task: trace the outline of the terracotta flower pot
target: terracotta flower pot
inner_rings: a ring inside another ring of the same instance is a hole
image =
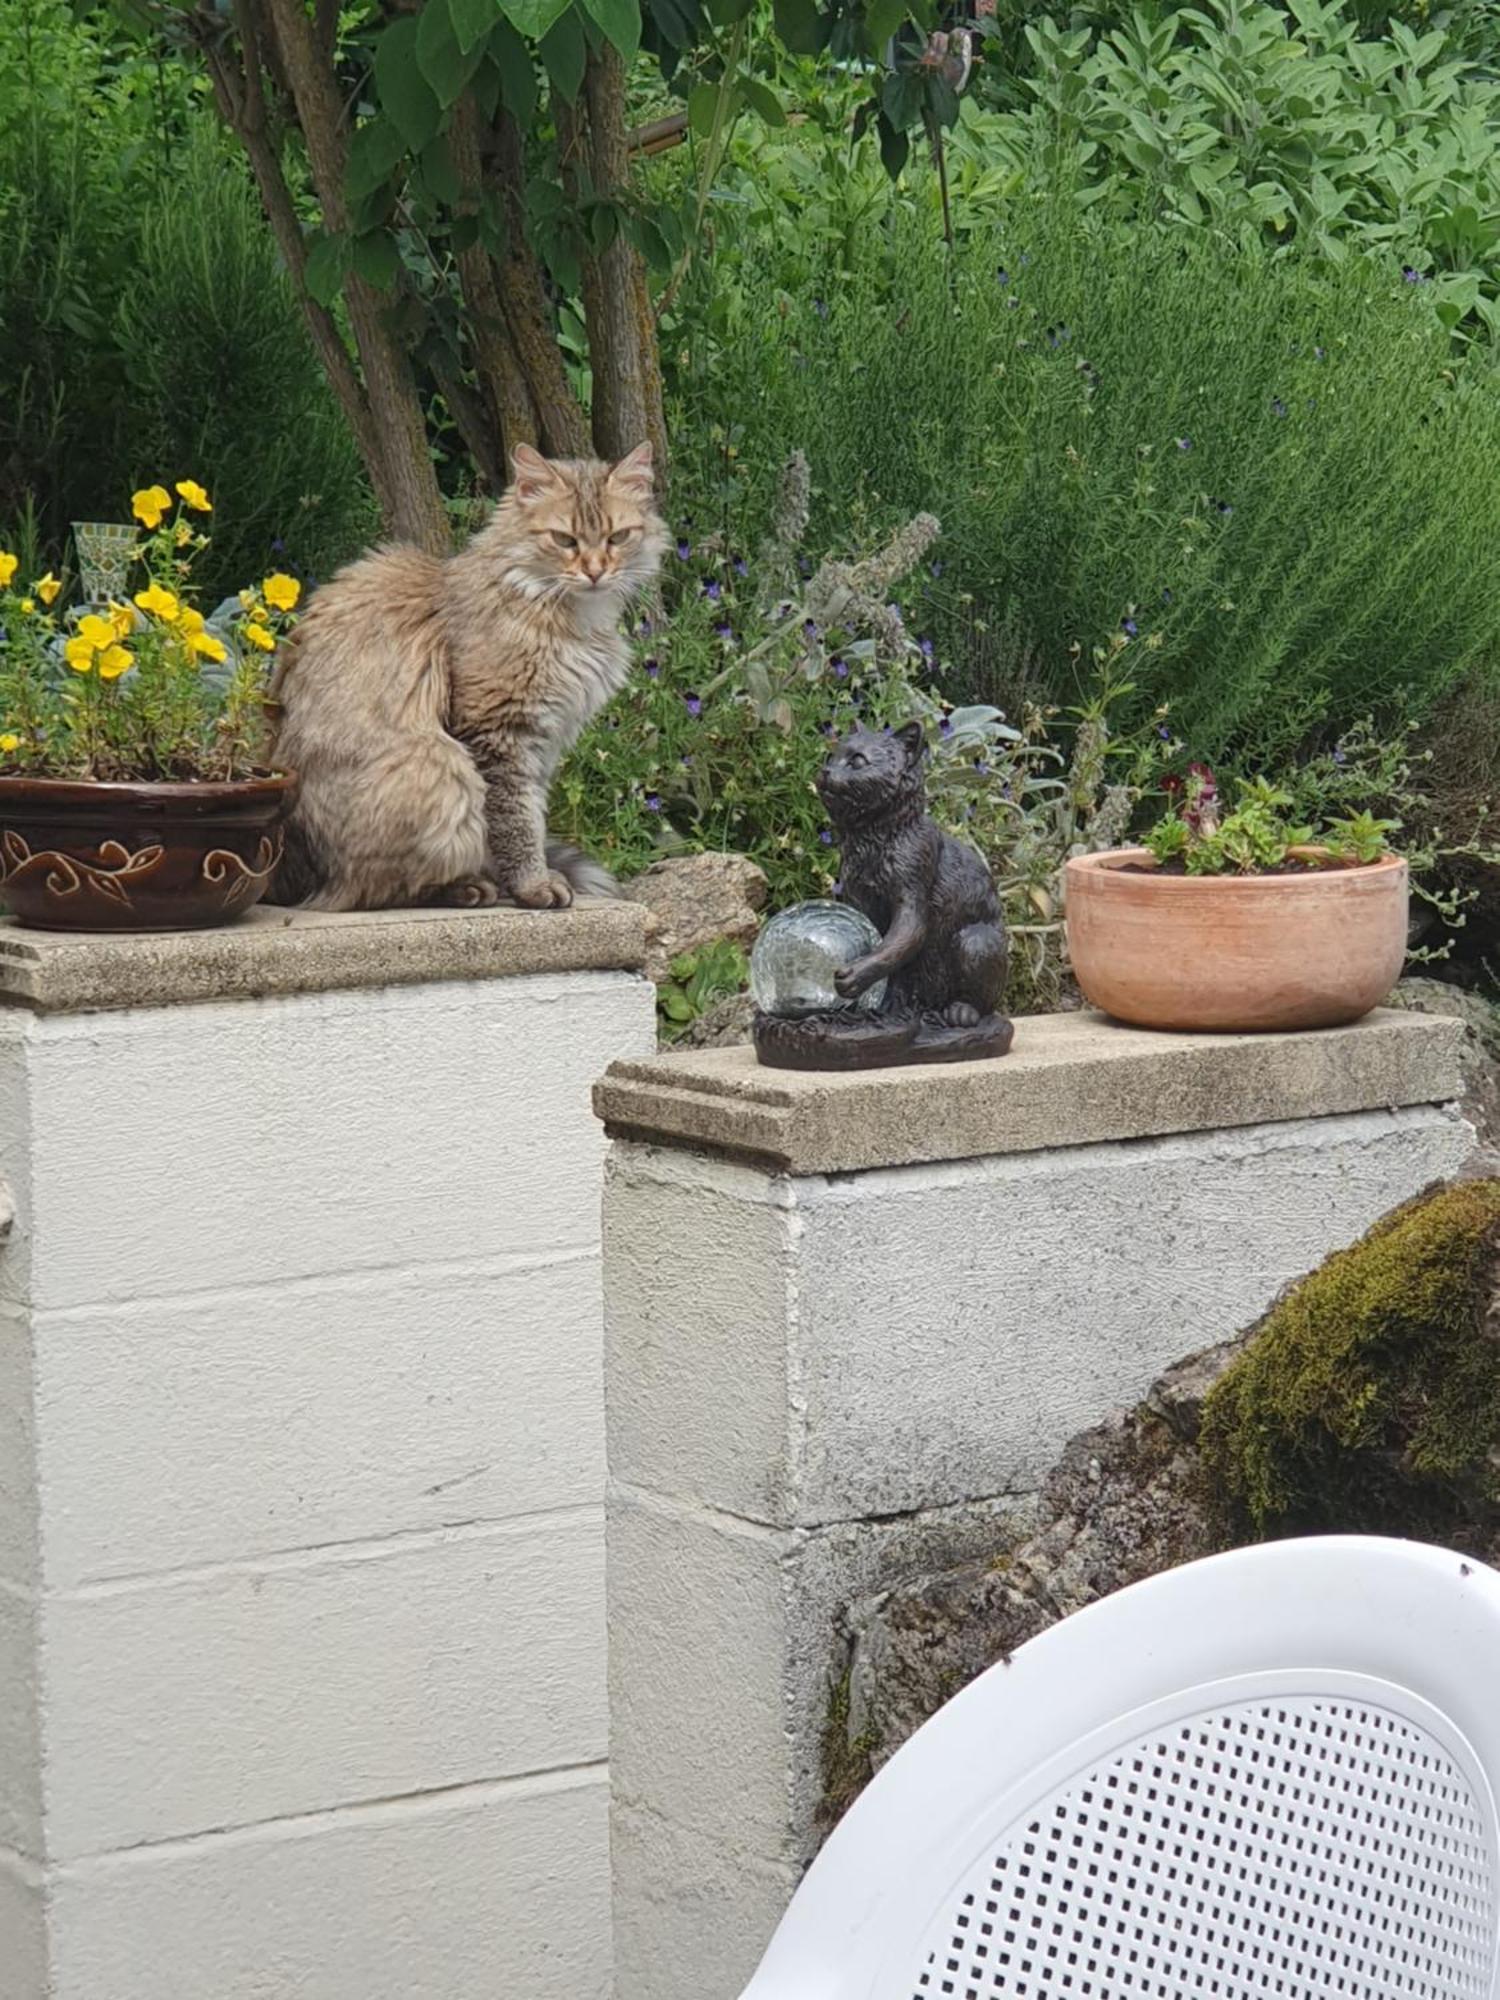
[[[23,925],[56,930],[170,930],[229,923],[262,898],[282,852],[281,822],[295,781],[284,775],[229,782],[111,783],[0,776],[0,901]]]
[[[1066,866],[1066,925],[1073,971],[1088,1001],[1123,1022],[1169,1030],[1267,1031],[1325,1027],[1354,1021],[1381,1003],[1399,978],[1407,944],[1408,874],[1406,860],[1392,855],[1374,863],[1253,876],[1187,876],[1156,871],[1147,850],[1136,848],[1074,858]]]

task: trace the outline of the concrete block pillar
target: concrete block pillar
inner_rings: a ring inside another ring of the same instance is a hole
[[[0,1170],[17,1215],[0,1255],[0,1997],[10,2000],[485,2000],[605,2000],[609,1986],[599,1182],[605,1143],[590,1113],[589,1085],[609,1060],[655,1047],[641,912],[624,906],[559,914],[418,912],[349,918],[260,911],[232,929],[185,936],[58,938],[0,928]]]
[[[1166,1037],[1079,1014],[1021,1021],[1013,1055],[993,1064],[823,1077],[760,1069],[745,1049],[616,1064],[595,1095],[613,1140],[605,1189],[612,1867],[617,2000],[732,2000],[750,1974],[818,1838],[840,1610],[918,1568],[1000,1550],[1025,1524],[1040,1481],[1070,1436],[1141,1393],[1175,1359],[1249,1324],[1285,1284],[1462,1160],[1473,1135],[1456,1117],[1458,1033],[1452,1023],[1382,1012],[1353,1027],[1310,1036]]]

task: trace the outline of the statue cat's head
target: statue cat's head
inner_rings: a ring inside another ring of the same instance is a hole
[[[913,721],[887,732],[858,727],[833,750],[817,780],[819,794],[835,827],[857,825],[923,809],[926,736],[920,723]]]

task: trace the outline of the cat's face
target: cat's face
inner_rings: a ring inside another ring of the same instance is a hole
[[[651,449],[645,444],[613,466],[595,460],[549,461],[525,445],[513,453],[515,518],[527,542],[526,566],[539,583],[589,596],[629,591],[648,581],[659,563],[664,539],[662,525],[653,507]]]
[[[925,741],[920,725],[913,723],[894,731],[874,731],[859,727],[833,750],[818,778],[818,789],[831,818],[849,824],[886,813],[903,797],[921,795]]]

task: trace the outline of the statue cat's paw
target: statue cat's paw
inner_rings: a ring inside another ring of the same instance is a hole
[[[874,981],[865,961],[857,960],[850,964],[838,967],[833,974],[833,983],[836,991],[843,1000],[852,1001],[860,997]]]
[[[971,1028],[977,1026],[981,1018],[979,1010],[969,1002],[956,1000],[947,1004],[942,1011],[942,1018],[946,1026],[953,1028]]]
[[[516,885],[511,892],[514,901],[522,907],[532,909],[569,908],[574,900],[572,887],[566,877],[559,873],[551,872],[532,881]]]

